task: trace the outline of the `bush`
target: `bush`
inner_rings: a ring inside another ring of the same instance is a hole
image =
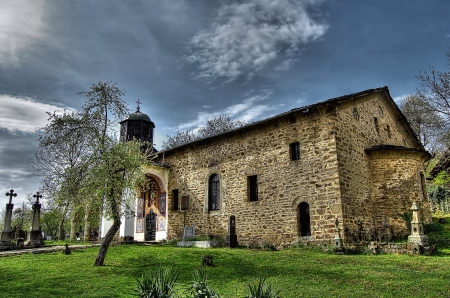
[[[277,249],[275,245],[271,243],[267,242],[264,242],[262,246],[263,251],[264,250],[271,251],[277,251]]]
[[[281,296],[279,295],[281,291],[276,291],[272,289],[270,284],[268,285],[265,284],[266,279],[262,277],[260,277],[258,282],[250,283],[248,283],[249,291],[249,298],[276,298]]]
[[[220,296],[213,290],[208,287],[207,282],[206,268],[204,267],[199,268],[201,269],[196,270],[193,274],[193,281],[192,285],[187,291],[187,297],[192,298],[220,298]]]
[[[425,234],[436,232],[440,232],[444,230],[444,226],[438,222],[431,222],[433,223],[425,224],[424,226]]]
[[[178,278],[179,273],[175,271],[170,267],[165,267],[157,266],[155,270],[142,275],[141,279],[137,279],[137,286],[135,290],[135,296],[142,298],[167,298],[176,297],[174,290],[174,286]]]

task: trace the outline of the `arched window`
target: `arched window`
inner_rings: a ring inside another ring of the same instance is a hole
[[[378,107],[378,111],[379,117],[383,117],[383,111],[381,107],[379,105]]]
[[[212,174],[209,179],[208,190],[208,210],[219,210],[220,208],[220,183],[219,176],[216,174]]]
[[[359,114],[357,109],[355,107],[353,110],[353,117],[357,122],[359,119]]]
[[[299,204],[298,209],[299,218],[298,219],[298,231],[299,229],[300,236],[311,236],[310,221],[309,203],[303,202]]]

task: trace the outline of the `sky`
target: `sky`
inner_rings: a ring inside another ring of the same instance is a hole
[[[30,194],[34,194],[39,190],[41,177],[34,176],[29,162],[37,148],[40,129],[48,123],[48,113],[80,110],[87,97],[78,93],[99,82],[111,81],[126,92],[123,97],[131,111],[135,111],[139,99],[141,111],[147,114],[155,124],[155,147],[160,150],[163,139],[180,131],[195,130],[209,119],[228,114],[233,120],[256,121],[299,107],[368,89],[388,86],[392,97],[397,101],[421,87],[416,77],[431,66],[445,71],[445,53],[450,45],[450,0],[252,0],[224,0],[220,1],[202,0],[136,0],[130,1],[104,0],[88,1],[0,0],[0,189],[5,193],[13,188],[18,195],[12,201],[17,206]],[[4,209],[9,197],[0,195],[0,209]]]

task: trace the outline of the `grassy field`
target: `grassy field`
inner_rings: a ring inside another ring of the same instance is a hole
[[[182,248],[166,246],[121,245],[109,248],[104,267],[94,267],[93,263],[98,249],[94,248],[73,251],[69,256],[61,253],[30,254],[0,258],[0,297],[132,297],[137,278],[144,272],[154,269],[156,265],[172,265],[181,273],[178,282],[179,293],[182,293],[192,280],[192,272],[199,267],[203,256],[207,254],[214,256],[214,267],[207,267],[208,283],[223,297],[245,297],[247,293],[247,282],[257,280],[260,275],[266,276],[274,288],[281,289],[281,297],[450,297],[450,250],[441,250],[436,256],[376,255],[337,255],[324,253],[317,250],[293,248],[280,251],[270,251],[252,250],[244,248],[234,249],[219,248],[211,249]]]

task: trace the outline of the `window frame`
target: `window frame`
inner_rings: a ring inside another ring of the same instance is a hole
[[[179,201],[179,193],[178,189],[173,189],[172,192],[172,205],[173,203],[172,210],[174,211],[178,211],[180,210]]]
[[[255,202],[259,200],[258,193],[258,179],[257,175],[250,175],[252,176],[247,176],[247,187],[248,201],[253,202]]]
[[[301,157],[300,152],[300,143],[298,142],[294,142],[289,144],[289,148],[290,160],[293,161],[300,160]]]
[[[217,173],[213,173],[209,176],[208,181],[208,211],[216,211],[221,209],[221,197],[220,193],[221,189],[220,184],[220,178],[218,174]]]

